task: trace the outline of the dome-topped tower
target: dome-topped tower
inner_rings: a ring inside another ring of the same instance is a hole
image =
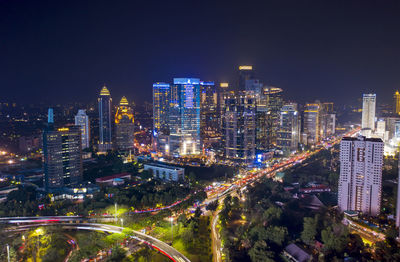
[[[123,106],[128,106],[129,104],[127,99],[124,95],[121,99],[120,104],[118,105]]]
[[[100,96],[110,96],[110,93],[106,86],[107,85],[104,85],[101,90],[100,92]]]

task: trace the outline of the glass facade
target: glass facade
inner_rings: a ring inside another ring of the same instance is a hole
[[[115,139],[116,145],[118,150],[125,151],[134,150],[134,121],[133,110],[129,105],[128,100],[124,97],[122,97],[115,116],[116,135]]]
[[[109,91],[106,86],[103,86],[98,99],[99,115],[99,148],[98,148],[100,152],[105,152],[112,149],[112,137],[111,114],[111,108],[112,100]]]
[[[256,107],[255,99],[254,95],[249,94],[246,92],[239,92],[237,93],[232,92],[225,94],[224,99],[223,131],[225,146],[225,154],[226,158],[234,160],[243,160],[247,162],[252,162],[255,157],[255,147],[256,117],[255,113]]]
[[[174,78],[174,83],[171,89],[171,95],[169,116],[170,138],[169,144],[170,153],[174,155],[183,155],[200,154],[200,80],[196,78]]]

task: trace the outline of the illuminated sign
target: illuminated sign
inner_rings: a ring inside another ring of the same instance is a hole
[[[196,85],[200,84],[200,79],[196,78],[174,78],[174,84],[191,84]]]
[[[229,87],[229,83],[220,83],[220,87],[226,88]]]
[[[239,70],[252,70],[252,66],[246,65],[242,65],[244,66],[239,66]]]

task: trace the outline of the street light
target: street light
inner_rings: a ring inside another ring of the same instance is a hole
[[[120,219],[121,225],[122,228],[123,226],[123,218]]]
[[[8,262],[10,262],[10,251],[9,246],[10,245],[6,244],[7,252],[7,258]]]
[[[173,241],[173,218],[171,215],[170,219],[171,223],[171,232],[172,240],[171,245],[172,247]]]
[[[117,223],[117,203],[115,203],[115,220]]]

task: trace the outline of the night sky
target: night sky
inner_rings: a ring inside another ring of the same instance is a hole
[[[102,84],[107,83],[115,102],[123,95],[137,103],[151,100],[152,83],[156,81],[172,81],[172,77],[199,77],[203,80],[226,81],[236,81],[237,67],[241,64],[252,64],[263,83],[284,88],[286,98],[303,102],[317,99],[344,104],[354,103],[364,92],[377,92],[378,100],[389,101],[395,89],[400,87],[400,1],[337,1],[287,1],[283,0],[267,1],[190,1],[106,1],[62,0],[40,1],[0,0],[0,101],[35,102],[40,101],[54,103],[95,101]]]

